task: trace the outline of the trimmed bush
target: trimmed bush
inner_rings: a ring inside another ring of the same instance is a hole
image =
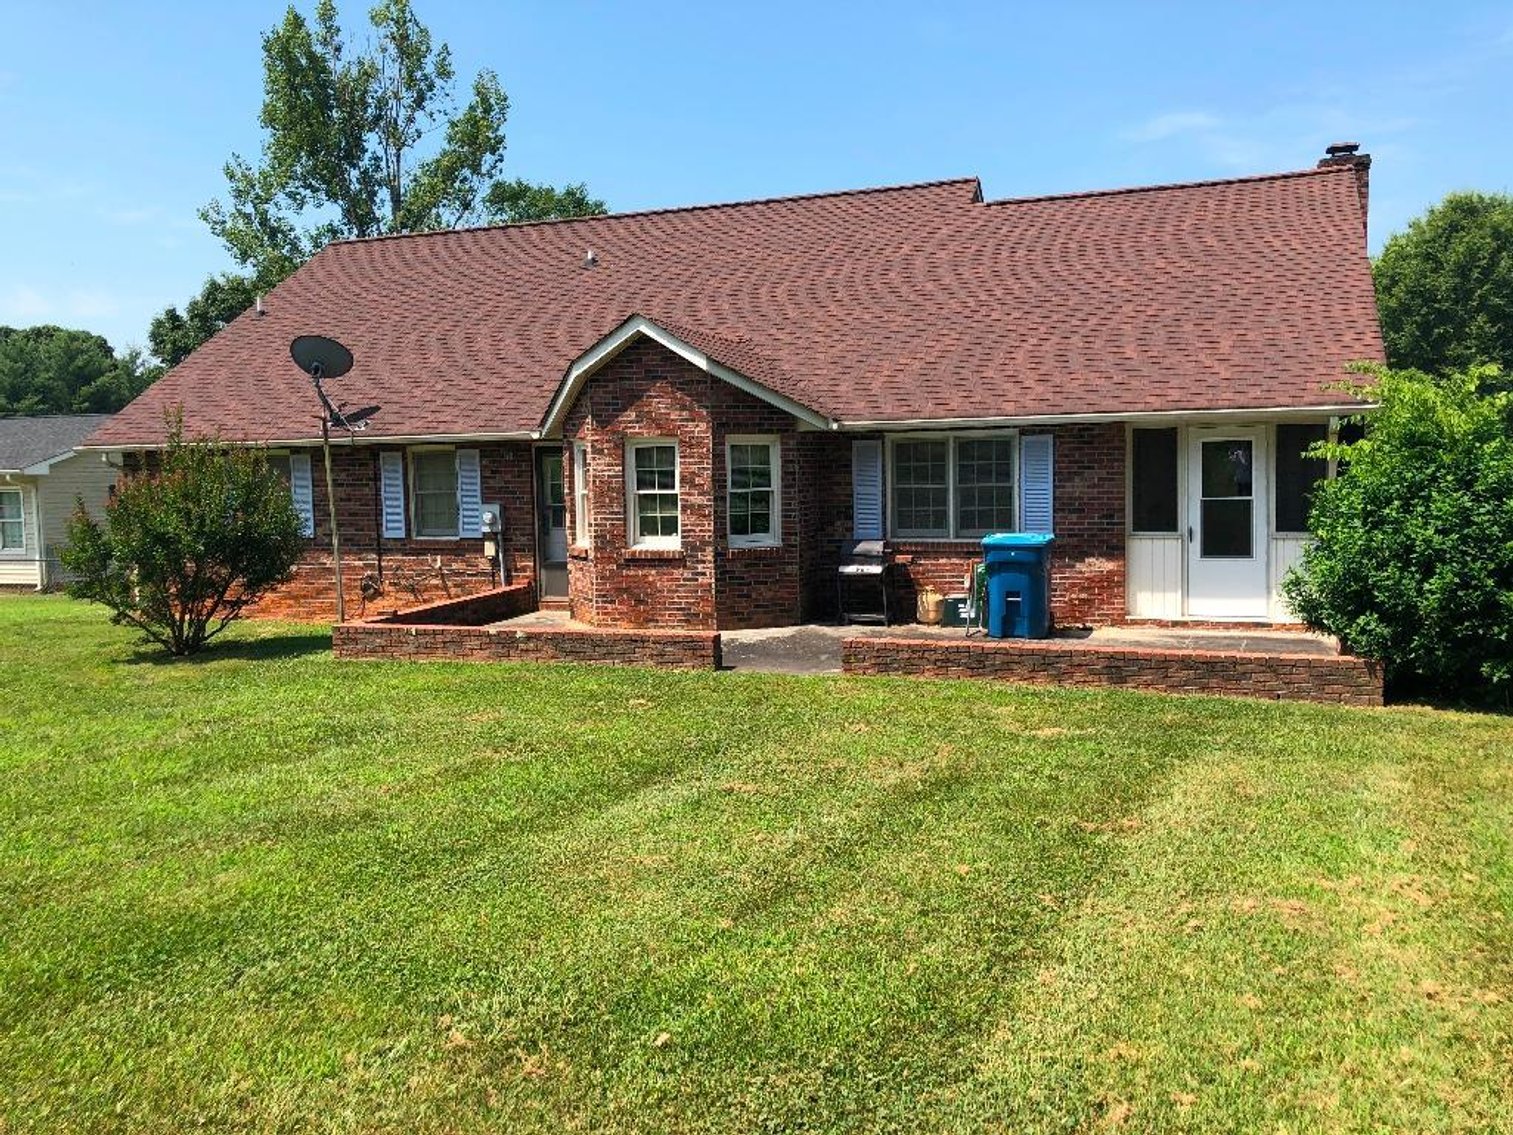
[[[72,519],[61,563],[78,578],[67,588],[74,597],[101,603],[111,610],[113,623],[133,626],[174,655],[193,655],[237,618],[247,605],[290,577],[303,547],[299,521],[288,486],[259,450],[184,440],[175,426],[157,469],[127,477],[107,506],[102,526],[80,506]]]

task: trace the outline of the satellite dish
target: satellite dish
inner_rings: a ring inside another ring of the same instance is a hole
[[[347,373],[353,365],[353,354],[340,343],[327,337],[306,335],[298,337],[291,342],[290,353],[295,363],[305,372],[317,380],[338,378]]]
[[[379,412],[380,407],[376,405],[369,405],[353,411],[340,410],[340,414],[348,429],[364,429],[369,419]]]

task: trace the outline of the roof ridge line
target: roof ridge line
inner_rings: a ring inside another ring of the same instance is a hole
[[[1313,167],[1297,170],[1223,178],[1216,178],[1148,185],[1042,194],[1028,196],[1000,198],[983,202],[988,206],[1014,205],[1059,200],[1070,200],[1095,197],[1116,196],[1281,180],[1333,173],[1343,170],[1353,172],[1353,167],[1344,163],[1337,165]]]
[[[676,213],[726,209],[800,201],[908,191],[962,184],[975,184],[980,194],[980,178],[974,175],[901,184],[790,194],[742,200],[659,207],[621,212],[611,212],[578,217],[546,218],[534,220],[427,230],[420,232],[377,234],[372,236],[343,238],[329,242],[325,247],[403,239],[442,236],[458,234],[633,218]]]

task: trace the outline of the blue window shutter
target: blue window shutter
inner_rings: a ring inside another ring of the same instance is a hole
[[[481,479],[479,451],[475,449],[459,449],[456,453],[459,535],[466,537],[481,537]]]
[[[293,505],[300,519],[300,534],[308,538],[314,536],[314,510],[311,462],[309,454],[292,454],[290,458],[290,483]]]
[[[406,531],[403,454],[396,451],[383,451],[380,456],[382,523],[382,536],[387,539],[404,539]]]
[[[883,512],[883,493],[882,442],[875,440],[858,440],[853,443],[852,462],[853,490],[853,534],[855,540],[876,540],[884,537]]]
[[[1054,446],[1052,434],[1021,435],[1020,448],[1020,483],[1021,505],[1019,527],[1023,532],[1053,534],[1054,468]]]

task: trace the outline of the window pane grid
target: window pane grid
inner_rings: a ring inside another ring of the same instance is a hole
[[[456,457],[451,451],[415,453],[412,458],[414,473],[416,533],[420,536],[456,536],[459,532],[459,510],[457,493]]]
[[[1013,530],[1016,510],[1015,461],[1016,439],[1012,437],[915,440],[895,442],[893,449],[892,476],[893,529],[896,536],[929,538],[976,538],[991,532]]]
[[[776,539],[775,444],[768,442],[744,442],[729,444],[729,485],[728,489],[729,529],[731,537],[753,542]]]
[[[1013,443],[1010,439],[988,439],[961,440],[956,443],[957,505],[957,536],[981,536],[990,532],[1011,530],[1014,524]]]
[[[949,442],[941,440],[898,442],[893,453],[895,526],[899,532],[912,535],[948,536],[949,512],[948,457]]]
[[[589,540],[587,465],[587,448],[581,443],[576,443],[573,448],[574,525],[576,542],[585,547]]]
[[[25,539],[21,492],[17,490],[0,491],[0,550],[11,551],[24,550]]]
[[[677,483],[677,453],[675,444],[647,444],[634,446],[632,453],[634,496],[635,543],[650,539],[671,540],[679,536],[679,495]]]

